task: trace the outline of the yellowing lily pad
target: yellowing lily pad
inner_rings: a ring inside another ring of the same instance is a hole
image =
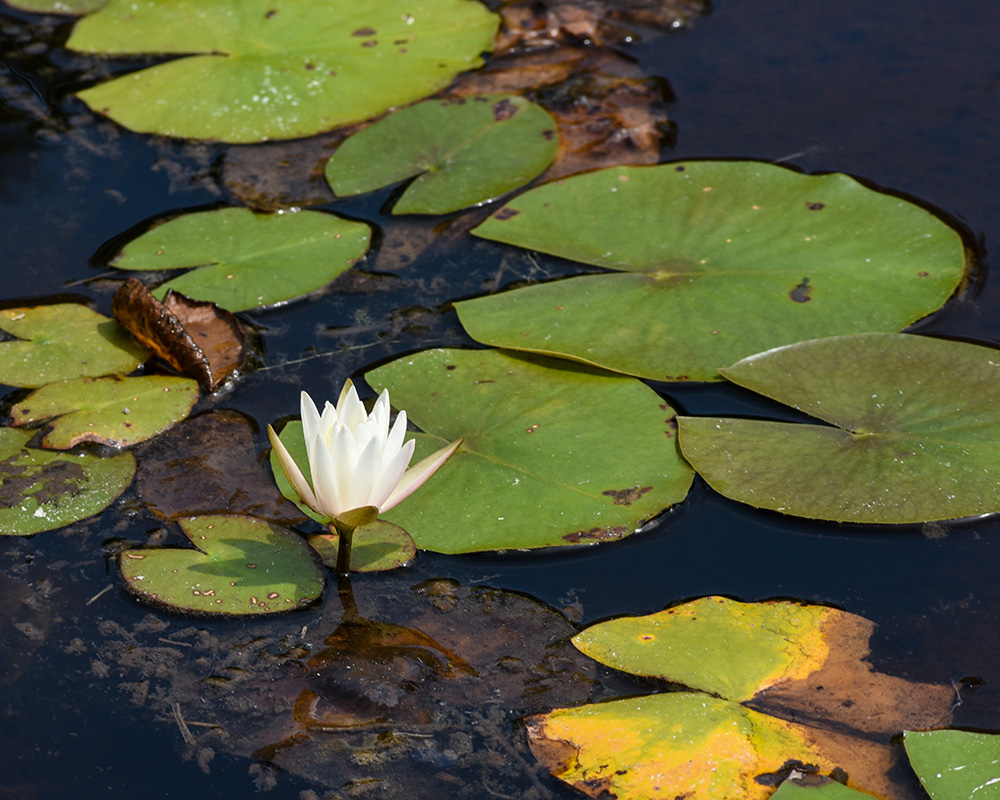
[[[507,94],[487,94],[448,99],[429,100],[394,113],[346,140],[327,163],[325,176],[336,194],[341,196],[359,194],[416,176],[392,209],[394,214],[442,214],[494,199],[530,181],[544,171],[556,156],[559,140],[555,122],[544,109],[519,96]]]
[[[416,434],[415,461],[463,436],[464,444],[429,482],[385,516],[408,531],[419,548],[449,553],[593,543],[620,539],[633,533],[642,523],[685,497],[693,478],[676,449],[672,408],[641,382],[573,364],[491,350],[438,350],[402,357],[365,375],[376,389],[388,388],[392,399],[424,433]]]
[[[409,534],[398,526],[383,520],[376,521],[356,528],[353,534],[350,564],[351,572],[381,572],[403,567],[410,563],[416,557],[416,546]],[[329,533],[321,533],[310,538],[309,542],[320,556],[325,566],[331,569],[336,569],[340,535],[336,530],[332,529]]]
[[[77,51],[110,55],[148,54],[185,56],[93,87],[78,94],[91,108],[138,132],[239,143],[298,138],[379,115],[389,108],[410,103],[445,87],[457,73],[482,65],[481,54],[490,49],[499,20],[481,4],[467,0],[423,0],[418,4],[400,0],[360,4],[351,0],[169,0],[136,4],[126,0],[109,0],[104,7],[77,24],[66,46]]]
[[[14,427],[20,427],[51,420],[50,428],[41,441],[45,448],[64,450],[85,442],[94,442],[119,447],[126,447],[151,438],[187,416],[198,397],[198,383],[191,379],[166,376],[83,378],[48,384],[38,389],[11,409]]]
[[[112,503],[131,483],[135,470],[135,458],[127,452],[108,457],[101,457],[87,453],[58,453],[26,447],[34,432],[0,427],[0,535],[28,535],[59,528],[95,515]]]
[[[161,301],[170,289],[199,300],[210,301],[233,312],[287,301],[324,286],[349,268],[364,255],[368,247],[370,230],[367,225],[322,212],[310,211],[258,214],[244,208],[225,208],[180,216],[156,226],[127,245],[110,265],[129,270],[167,270],[183,268],[196,268],[159,286],[152,294]]]
[[[456,303],[460,319],[473,338],[491,345],[567,357],[641,377],[669,381],[718,379],[717,369],[753,353],[807,339],[868,331],[897,331],[940,307],[957,288],[965,271],[964,245],[956,232],[924,208],[872,190],[843,174],[805,175],[766,163],[705,161],[604,169],[539,186],[513,199],[474,231],[479,236],[568,258],[614,271],[559,280]]]
[[[311,548],[301,537],[286,529],[259,519],[243,516],[203,516],[180,521],[180,526],[195,548],[142,548],[123,551],[119,557],[121,573],[129,590],[143,601],[178,611],[203,614],[256,615],[285,612],[313,604],[321,595],[325,585],[324,572]]]
[[[955,730],[911,731],[904,733],[904,745],[912,767],[933,800],[997,800],[1000,796],[1000,735]]]
[[[796,516],[861,523],[912,523],[990,513],[1000,510],[1000,410],[995,401],[1000,394],[1000,351],[986,347],[907,334],[861,334],[799,343],[753,356],[721,371],[728,380],[818,418],[829,425],[794,424],[759,420],[685,417],[680,420],[680,444],[685,457],[713,488],[730,499]]]
[[[134,341],[128,332],[113,320],[78,304],[60,304],[0,309],[0,329],[18,339],[13,341],[0,342],[0,383],[24,387],[36,387],[47,383],[79,377],[130,373],[149,356],[145,348]]]
[[[849,785],[885,798],[907,798],[907,790],[886,776],[897,758],[889,740],[916,719],[946,725],[955,693],[950,686],[915,683],[875,672],[866,660],[872,622],[836,609],[776,601],[748,604],[720,597],[706,597],[644,617],[628,617],[590,626],[572,640],[581,651],[610,666],[688,686],[690,690],[561,709],[527,718],[528,739],[537,757],[558,777],[593,797],[615,796],[621,800],[682,796],[690,800],[764,800],[792,768],[808,773],[847,774]]]

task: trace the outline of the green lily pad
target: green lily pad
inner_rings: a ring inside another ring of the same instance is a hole
[[[326,177],[337,196],[355,195],[416,176],[395,205],[392,214],[444,214],[493,199],[525,184],[542,173],[556,156],[559,141],[555,122],[544,109],[519,96],[506,94],[488,94],[449,99],[429,100],[394,113],[346,140],[327,163]]]
[[[142,548],[123,551],[119,557],[121,573],[129,590],[143,601],[178,611],[202,614],[255,615],[285,612],[313,604],[321,595],[325,585],[325,574],[308,542],[289,530],[252,516],[219,516],[191,517],[180,522],[180,527],[196,548]]]
[[[873,795],[850,788],[843,784],[826,777],[796,772],[782,783],[776,792],[771,796],[771,800],[870,800]]]
[[[18,338],[14,341],[0,342],[0,382],[11,386],[36,387],[51,382],[86,376],[93,377],[111,374],[125,374],[133,371],[149,356],[148,351],[133,340],[130,334],[115,321],[79,304],[68,303],[30,307],[0,309],[0,329]]]
[[[630,535],[645,521],[686,497],[693,475],[676,450],[673,409],[641,382],[565,362],[487,350],[468,351],[437,349],[403,357],[365,375],[375,389],[388,388],[393,401],[425,433],[416,434],[415,461],[463,436],[464,444],[429,482],[385,516],[408,531],[419,548],[449,553],[516,548],[534,548],[616,540]]]
[[[805,176],[782,167],[760,163],[704,161],[600,170],[537,187],[512,200],[474,231],[477,235],[599,266],[615,272],[567,278],[455,304],[461,320],[474,339],[493,345],[568,357],[625,373],[658,380],[716,380],[716,369],[759,351],[807,339],[869,331],[897,331],[940,307],[960,284],[966,264],[960,235],[930,213],[897,197],[872,191],[844,174]]]
[[[105,458],[87,453],[57,453],[27,447],[27,443],[33,436],[33,432],[0,427],[0,535],[28,535],[59,528],[95,515],[111,504],[131,483],[135,470],[135,460],[131,453],[126,452]]]
[[[381,572],[403,567],[410,563],[416,557],[416,545],[407,532],[398,526],[383,520],[376,520],[375,522],[356,528],[353,534],[350,567],[352,572]],[[334,529],[328,533],[318,534],[310,538],[309,542],[319,554],[325,566],[336,570],[339,541],[339,533]]]
[[[904,745],[912,767],[933,800],[957,800],[964,797],[973,800],[997,800],[1000,796],[1000,736],[956,730],[937,730],[933,731],[905,731]]]
[[[349,268],[364,255],[368,247],[370,230],[366,224],[315,211],[257,214],[247,209],[235,207],[187,214],[160,224],[128,244],[110,265],[129,270],[164,270],[198,267],[159,286],[152,294],[161,301],[170,288],[189,297],[212,302],[231,311],[239,311],[286,301],[324,286]]]
[[[93,11],[101,7],[108,0],[4,0],[8,5],[23,10],[35,13],[72,15],[82,15]]]
[[[423,0],[419,5],[400,0],[363,4],[347,0],[197,0],[134,4],[128,0],[109,0],[104,8],[78,22],[66,46],[76,51],[111,55],[156,54],[187,56],[109,81],[78,94],[93,109],[138,132],[239,143],[298,138],[376,116],[390,108],[410,103],[445,87],[457,73],[481,66],[481,53],[490,50],[499,19],[479,3],[466,0]]]
[[[64,450],[85,442],[94,442],[119,447],[126,447],[151,438],[186,417],[198,397],[198,383],[191,379],[166,376],[83,378],[48,384],[35,391],[11,409],[14,427],[21,427],[44,421],[53,420],[42,441],[44,448]]]
[[[556,710],[526,718],[529,742],[536,757],[558,777],[594,798],[615,797],[624,800],[681,796],[690,800],[764,800],[790,769],[811,773],[848,775],[850,785],[884,798],[907,796],[891,775],[898,756],[890,738],[914,720],[949,720],[954,694],[952,686],[916,683],[875,672],[866,660],[874,624],[865,619],[836,609],[784,601],[744,603],[721,597],[705,597],[647,616],[621,618],[590,626],[572,639],[582,652],[613,668],[686,685],[691,689]]]
[[[995,402],[1000,393],[1000,351],[986,347],[907,334],[861,334],[799,343],[754,356],[720,371],[728,380],[811,415],[831,425],[795,424],[760,420],[686,417],[679,420],[681,449],[685,457],[715,490],[734,500],[796,516],[859,523],[913,523],[991,513],[1000,510],[1000,410]]]

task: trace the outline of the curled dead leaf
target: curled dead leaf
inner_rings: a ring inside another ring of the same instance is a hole
[[[167,293],[162,303],[153,296],[141,281],[131,277],[114,295],[112,306],[114,316],[140,342],[177,371],[195,379],[204,391],[214,391],[241,366],[245,358],[246,338],[241,326],[233,314],[210,302],[197,301],[172,291]]]

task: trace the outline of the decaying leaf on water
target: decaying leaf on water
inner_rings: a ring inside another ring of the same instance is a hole
[[[228,377],[241,367],[245,359],[246,337],[240,324],[233,314],[211,302],[197,301],[177,292],[168,291],[161,304],[139,279],[129,278],[114,295],[112,306],[114,317],[146,347],[180,373],[195,379],[204,391],[211,392],[219,388]]]
[[[137,368],[148,356],[146,349],[133,340],[117,322],[78,303],[59,303],[29,307],[6,308],[0,311],[0,330],[17,338],[13,341],[0,342],[0,382],[11,386],[36,387],[52,382],[85,376],[94,377],[111,374],[127,374]]]
[[[321,607],[290,616],[254,619],[253,630],[216,626],[209,630],[160,615],[156,627],[106,622],[97,654],[112,670],[111,682],[131,698],[136,681],[150,684],[140,710],[175,730],[178,718],[187,719],[189,752],[211,751],[261,759],[311,782],[320,795],[332,790],[346,796],[373,786],[385,797],[480,797],[483,785],[507,795],[529,791],[545,797],[547,776],[535,765],[523,740],[511,735],[520,715],[586,700],[594,685],[595,665],[568,642],[576,627],[560,612],[526,595],[492,588],[463,586],[447,578],[415,582],[405,570],[352,579],[352,597],[329,589]]]
[[[139,495],[158,518],[173,522],[185,517],[227,513],[248,515],[285,525],[294,525],[307,519],[294,505],[280,495],[267,464],[259,461],[255,442],[256,424],[241,413],[231,410],[220,410],[197,415],[181,423],[142,448],[137,481]]]
[[[37,389],[10,409],[14,427],[21,427],[47,422],[48,428],[42,439],[42,446],[48,449],[66,450],[88,441],[117,447],[128,447],[157,435],[187,416],[199,396],[196,382],[184,377],[145,375],[132,377],[109,376],[98,378],[80,378],[48,384]]]
[[[602,663],[635,674],[657,678],[690,688],[574,708],[562,708],[526,719],[528,734],[534,754],[558,777],[594,798],[612,795],[620,800],[681,795],[690,800],[764,800],[793,768],[804,772],[846,775],[850,786],[895,800],[912,797],[910,786],[898,783],[890,775],[900,753],[890,740],[906,728],[945,725],[950,721],[955,689],[949,686],[913,682],[874,671],[867,659],[874,622],[839,610],[785,601],[743,603],[721,597],[706,597],[642,617],[626,617],[591,626],[573,638],[577,647]]]

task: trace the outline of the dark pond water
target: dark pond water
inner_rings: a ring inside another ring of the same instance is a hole
[[[644,39],[626,50],[649,74],[667,78],[677,98],[670,108],[678,139],[665,158],[734,157],[781,161],[807,171],[843,171],[928,204],[963,228],[982,263],[970,291],[918,326],[920,331],[1000,345],[1000,289],[988,274],[988,252],[1000,234],[1000,48],[1000,7],[990,0],[843,0],[838,3],[731,0],[684,33]],[[872,657],[880,670],[928,681],[981,680],[956,710],[955,725],[1000,730],[1000,581],[1000,520],[987,519],[946,526],[872,529],[794,520],[737,506],[697,482],[688,499],[647,531],[612,545],[564,552],[447,557],[423,553],[406,578],[407,585],[436,576],[527,593],[556,608],[575,604],[582,625],[613,615],[650,613],[683,598],[720,593],[748,600],[785,596],[833,604],[878,622]],[[0,571],[35,591],[37,614],[27,632],[4,622],[0,676],[0,797],[236,797],[259,789],[249,761],[218,746],[216,759],[187,754],[176,723],[135,698],[141,676],[124,661],[101,665],[110,622],[132,632],[150,618],[117,587],[86,604],[115,579],[100,546],[111,535],[142,540],[158,523],[138,510],[133,505],[64,532],[2,542]],[[152,141],[91,118],[69,95],[91,68],[87,61],[42,43],[68,36],[68,23],[3,9],[0,13],[3,79],[0,117],[0,300],[70,293],[89,297],[107,314],[114,285],[94,279],[100,261],[130,229],[171,212],[230,201],[218,180],[221,148]],[[486,291],[497,284],[540,274],[495,246],[478,242],[467,251],[432,253],[405,270],[280,310],[247,315],[263,336],[266,364],[214,405],[237,410],[261,424],[294,412],[299,385],[319,396],[332,396],[345,378],[393,354],[430,346],[468,343],[445,301]],[[774,413],[732,390],[696,385],[656,387],[692,414]],[[296,798],[324,790],[299,775],[280,774],[267,797]],[[336,209],[388,226],[378,210],[383,194]],[[220,635],[253,637],[255,622],[226,622],[211,629]],[[534,790],[555,797],[574,794],[544,777]],[[307,612],[288,626],[311,625],[319,612]],[[159,614],[178,631],[188,624]]]

